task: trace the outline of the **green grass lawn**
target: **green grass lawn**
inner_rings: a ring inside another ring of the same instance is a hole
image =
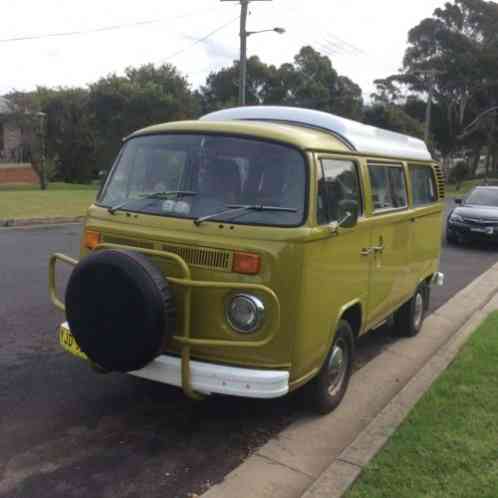
[[[48,187],[49,190],[90,190],[94,191],[99,189],[99,185],[95,183],[85,184],[78,184],[59,182],[51,182]],[[40,191],[40,188],[38,184],[32,184],[18,183],[16,184],[0,184],[0,191]]]
[[[462,197],[466,195],[471,189],[478,185],[484,184],[484,179],[474,179],[468,180],[463,182],[459,191],[456,190],[456,184],[448,184],[446,187],[447,196],[451,197]]]
[[[95,201],[97,190],[97,185],[82,185],[59,183],[51,183],[46,191],[41,191],[38,187],[29,185],[0,185],[0,219],[12,219],[42,217],[52,217],[59,216],[70,217],[83,215],[88,207]]]
[[[449,368],[423,397],[386,446],[367,467],[351,490],[346,494],[347,498],[497,498],[498,491],[498,312],[491,315],[478,329]]]
[[[481,185],[485,185],[485,180],[484,178],[474,179],[464,181],[461,186],[460,190],[456,190],[456,184],[450,184],[446,186],[447,195],[450,197],[464,197],[473,187]],[[488,185],[498,185],[498,178],[493,177],[488,179]]]

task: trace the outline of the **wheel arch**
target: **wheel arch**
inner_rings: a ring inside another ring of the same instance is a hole
[[[364,325],[365,318],[364,305],[360,299],[356,299],[343,305],[340,309],[332,324],[326,351],[320,363],[320,369],[323,364],[329,352],[335,337],[338,325],[341,320],[346,320],[352,328],[355,340],[358,338]]]

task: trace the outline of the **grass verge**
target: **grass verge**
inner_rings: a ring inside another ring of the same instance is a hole
[[[486,319],[464,347],[454,362],[422,398],[385,447],[370,463],[345,498],[468,498],[472,497],[495,498],[498,494],[498,425],[496,421],[498,410],[498,311]]]
[[[456,190],[456,184],[448,184],[446,187],[447,196],[451,197],[464,197],[472,189],[477,186],[486,184],[486,180],[482,178],[473,179],[464,181],[461,185],[460,190]],[[488,178],[488,185],[498,185],[498,178]]]
[[[97,190],[96,185],[79,185],[56,183],[49,185],[48,190],[42,191],[35,187],[23,185],[15,186],[8,189],[3,186],[0,190],[0,219],[10,219],[56,217],[71,217],[84,215],[88,207],[95,201]]]
[[[469,180],[462,182],[460,189],[456,190],[456,184],[448,184],[446,187],[446,192],[449,197],[464,197],[470,190],[479,185],[484,184],[484,179],[481,178]]]
[[[48,190],[52,191],[67,190],[90,190],[95,191],[100,187],[96,183],[84,184],[76,184],[61,182],[51,182],[48,187]],[[0,192],[5,191],[40,191],[40,188],[38,184],[15,183],[13,184],[0,184]]]

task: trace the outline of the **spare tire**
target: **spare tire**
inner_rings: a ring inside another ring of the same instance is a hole
[[[140,369],[156,357],[176,330],[176,310],[171,289],[160,270],[143,255],[134,251],[114,250],[98,250],[80,261],[73,270],[68,283],[65,297],[66,313],[70,329],[82,351],[94,362],[105,370],[126,372]]]

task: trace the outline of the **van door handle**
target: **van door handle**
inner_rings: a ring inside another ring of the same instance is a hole
[[[382,236],[379,239],[379,245],[371,247],[374,253],[378,253],[382,254],[384,251],[384,240]]]

